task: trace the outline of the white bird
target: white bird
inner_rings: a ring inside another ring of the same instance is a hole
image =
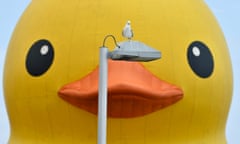
[[[122,36],[129,39],[130,41],[133,36],[133,32],[131,28],[131,24],[130,26],[131,22],[128,20],[124,28],[123,27]]]

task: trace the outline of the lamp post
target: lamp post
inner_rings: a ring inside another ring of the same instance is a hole
[[[98,101],[98,144],[106,144],[107,133],[106,128],[107,130],[107,97],[108,77],[108,58],[112,59],[113,60],[136,61],[141,61],[145,62],[155,60],[160,58],[162,54],[158,51],[140,42],[136,41],[131,41],[133,40],[122,42],[118,44],[117,45],[115,38],[111,35],[107,35],[104,40],[103,45],[100,49],[100,53],[99,74],[99,80]],[[114,40],[116,46],[117,46],[113,51],[109,52],[107,47],[105,45],[105,41],[108,37],[112,37]]]

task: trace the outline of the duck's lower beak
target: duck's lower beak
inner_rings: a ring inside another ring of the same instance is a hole
[[[173,104],[180,100],[183,96],[183,91],[178,87],[161,80],[152,74],[143,67],[144,66],[137,62],[113,61],[109,60],[108,83],[108,116],[112,117],[121,118],[127,118],[141,116],[158,110]],[[98,67],[95,70],[83,78],[79,80],[66,85],[61,88],[58,93],[61,98],[74,105],[80,108],[90,112],[97,115],[98,109],[98,74],[99,76]]]

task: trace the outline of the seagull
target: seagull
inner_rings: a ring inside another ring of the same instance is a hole
[[[122,36],[129,39],[130,41],[133,36],[133,32],[131,28],[131,24],[130,26],[131,22],[128,20],[124,28],[123,27]]]

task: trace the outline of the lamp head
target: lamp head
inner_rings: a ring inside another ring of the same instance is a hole
[[[161,54],[160,51],[158,51],[140,42],[136,41],[126,41],[119,43],[119,47],[116,47],[111,53],[110,51],[108,57],[113,60],[117,60],[134,61],[140,61],[145,62],[155,60],[161,58]]]

